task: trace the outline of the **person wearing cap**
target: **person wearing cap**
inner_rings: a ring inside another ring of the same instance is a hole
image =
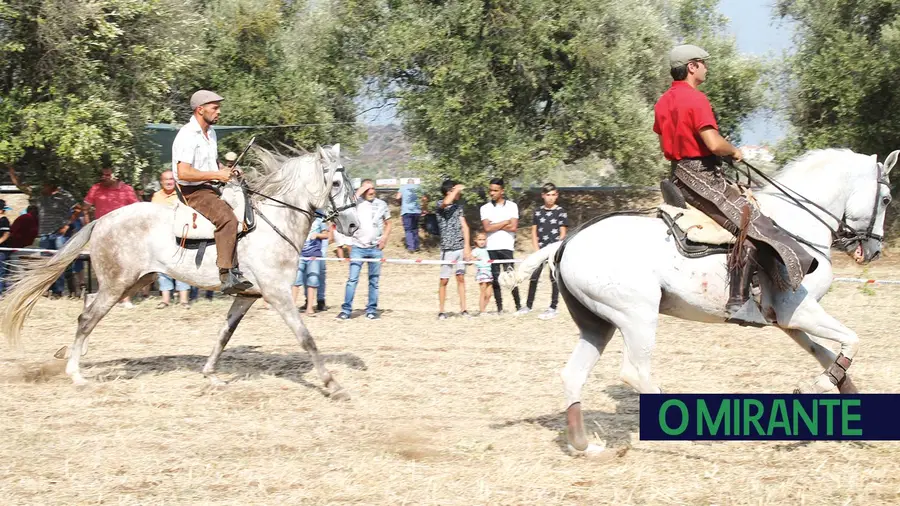
[[[710,217],[737,237],[744,237],[741,232],[746,233],[746,239],[733,250],[739,258],[729,258],[729,298],[726,304],[726,312],[731,320],[753,319],[747,312],[754,313],[750,299],[750,285],[754,266],[761,262],[774,274],[778,271],[772,262],[780,260],[788,269],[791,285],[795,290],[803,276],[815,269],[817,262],[805,250],[751,204],[740,187],[729,182],[722,173],[722,157],[728,157],[736,161],[742,160],[742,152],[720,135],[716,119],[708,98],[698,88],[707,78],[709,54],[701,48],[694,45],[678,45],[669,52],[670,71],[674,82],[655,104],[654,132],[659,136],[660,147],[665,157],[671,164],[670,181],[663,181],[663,195],[680,192],[686,202]],[[749,222],[741,218],[745,214],[749,216]]]
[[[233,152],[229,151],[225,156],[226,161],[225,165],[230,168],[234,167],[234,165],[237,159],[237,154]]]
[[[217,252],[217,264],[224,294],[237,294],[253,286],[240,272],[236,258],[236,245],[239,224],[234,211],[218,194],[210,183],[215,182],[229,182],[232,170],[218,162],[217,138],[213,125],[217,123],[220,112],[220,103],[225,99],[212,91],[198,90],[191,98],[192,118],[179,131],[172,146],[172,172],[187,204],[211,221],[216,227],[214,238]]]

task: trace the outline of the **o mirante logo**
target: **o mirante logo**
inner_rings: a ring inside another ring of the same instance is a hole
[[[641,394],[640,399],[640,440],[900,440],[900,394],[820,395],[788,394]]]

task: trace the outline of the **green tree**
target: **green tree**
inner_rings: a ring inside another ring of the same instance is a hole
[[[900,129],[900,119],[894,114],[900,95],[896,83],[900,58],[900,2],[893,0],[857,0],[848,2],[836,0],[780,0],[777,5],[779,15],[794,22],[797,30],[796,52],[787,58],[783,83],[786,89],[784,100],[793,131],[779,152],[790,157],[810,148],[845,147],[861,152],[885,155],[898,147],[897,134]]]
[[[145,121],[158,119],[165,112],[159,108],[175,75],[185,72],[195,63],[196,45],[185,33],[200,20],[191,5],[177,0],[8,0],[0,2],[0,112],[0,162],[17,168],[31,185],[53,179],[80,193],[96,179],[103,157],[122,170],[125,179],[132,180],[147,163],[140,146]]]
[[[240,150],[254,134],[264,143],[277,147],[279,143],[309,149],[318,144],[340,143],[349,147],[358,145],[362,137],[360,129],[355,125],[357,110],[354,99],[362,82],[362,65],[356,65],[343,38],[336,15],[327,5],[277,0],[215,0],[207,3],[205,17],[209,21],[200,35],[205,43],[200,71],[185,75],[177,85],[179,92],[172,96],[173,121],[184,122],[190,117],[189,97],[196,89],[205,88],[214,90],[225,98],[220,123],[231,125],[287,125],[312,124],[307,126],[249,131],[223,139],[221,149]]]
[[[713,80],[706,88],[716,107],[724,131],[736,139],[740,121],[759,105],[759,63],[738,57],[732,40],[723,38],[724,20],[714,15],[717,2],[689,0],[675,2],[592,0],[460,0],[454,1],[394,0],[375,16],[376,24],[370,27],[370,56],[384,92],[396,98],[408,135],[417,143],[417,164],[433,184],[443,177],[453,177],[472,186],[485,186],[494,175],[526,185],[534,184],[554,169],[558,171],[588,157],[610,160],[615,168],[615,180],[639,184],[656,183],[665,169],[653,129],[653,105],[669,83],[666,55],[676,40],[706,44],[715,56]]]

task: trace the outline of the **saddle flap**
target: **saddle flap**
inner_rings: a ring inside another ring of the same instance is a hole
[[[669,216],[672,220],[685,234],[688,240],[696,243],[714,245],[728,245],[736,243],[736,237],[705,214],[692,207],[682,208],[660,203],[659,210]]]
[[[191,207],[178,201],[174,207],[173,233],[177,239],[213,239],[216,227],[210,220]],[[220,198],[226,202],[234,211],[239,223],[243,224],[244,230],[248,228],[245,223],[247,207],[247,201],[245,193],[238,184],[227,184],[222,191]]]

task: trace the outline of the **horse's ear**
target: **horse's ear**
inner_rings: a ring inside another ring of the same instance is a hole
[[[339,159],[340,155],[340,145],[341,144],[337,143],[333,145],[332,150],[333,153],[336,159]]]
[[[900,156],[900,150],[895,150],[888,155],[885,160],[884,165],[883,171],[884,175],[888,175]]]
[[[325,151],[321,146],[321,145],[317,144],[316,147],[316,151],[318,156],[321,160],[325,160],[327,159],[327,155]]]

